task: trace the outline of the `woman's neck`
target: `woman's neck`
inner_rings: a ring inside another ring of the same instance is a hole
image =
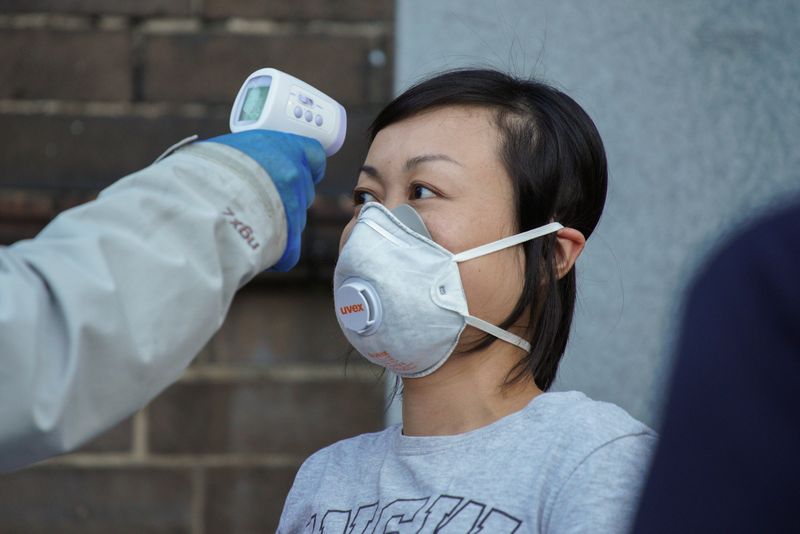
[[[519,360],[521,353],[516,347],[497,341],[485,349],[465,354],[453,354],[443,366],[427,377],[403,379],[403,434],[411,436],[426,436],[459,434],[485,426],[525,407],[531,400],[542,392],[531,379],[527,378],[503,388],[508,373]]]

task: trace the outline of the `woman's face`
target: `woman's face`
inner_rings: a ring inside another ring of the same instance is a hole
[[[353,217],[343,231],[340,250],[349,235],[362,203],[376,201],[391,209],[403,203],[410,204],[422,217],[434,241],[454,254],[516,233],[512,183],[498,156],[500,138],[491,111],[478,107],[450,106],[429,111],[391,125],[379,132],[372,143],[354,190],[355,209]],[[498,325],[508,316],[520,296],[524,278],[523,253],[521,247],[512,248],[461,263],[459,267],[471,315]],[[462,342],[471,342],[478,333],[467,329],[462,336]]]

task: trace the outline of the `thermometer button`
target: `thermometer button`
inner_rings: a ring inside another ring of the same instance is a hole
[[[317,114],[315,117],[315,124],[318,126],[322,126],[323,122],[323,118],[321,115]]]
[[[307,110],[306,109],[304,117],[307,122],[311,122],[313,118],[313,115],[311,111]]]
[[[295,106],[293,111],[294,115],[296,118],[300,118],[303,114],[303,111],[300,106]]]

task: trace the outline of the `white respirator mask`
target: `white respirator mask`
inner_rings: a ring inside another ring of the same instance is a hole
[[[528,352],[532,349],[529,342],[490,323],[470,315],[458,267],[458,263],[493,253],[557,231],[564,227],[558,223],[553,223],[456,254],[451,253],[433,241],[419,214],[409,205],[404,204],[391,211],[379,203],[370,202],[364,204],[341,252],[334,272],[334,296],[337,319],[348,341],[368,360],[404,377],[421,377],[432,373],[444,364],[455,348],[466,325],[470,325]]]

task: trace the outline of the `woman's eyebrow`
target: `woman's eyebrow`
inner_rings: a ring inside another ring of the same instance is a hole
[[[363,173],[379,181],[383,181],[383,178],[381,174],[375,167],[368,165],[362,165],[360,169],[360,173]]]
[[[404,168],[406,172],[410,171],[420,164],[433,161],[446,161],[463,167],[463,165],[451,157],[444,154],[426,154],[413,157],[409,159],[405,162]]]
[[[405,172],[409,172],[419,165],[425,163],[435,161],[444,161],[452,163],[459,166],[463,166],[460,162],[444,154],[426,154],[413,157],[407,160],[404,165]],[[360,172],[365,174],[377,180],[382,181],[383,177],[379,171],[374,167],[366,164],[361,166]]]

